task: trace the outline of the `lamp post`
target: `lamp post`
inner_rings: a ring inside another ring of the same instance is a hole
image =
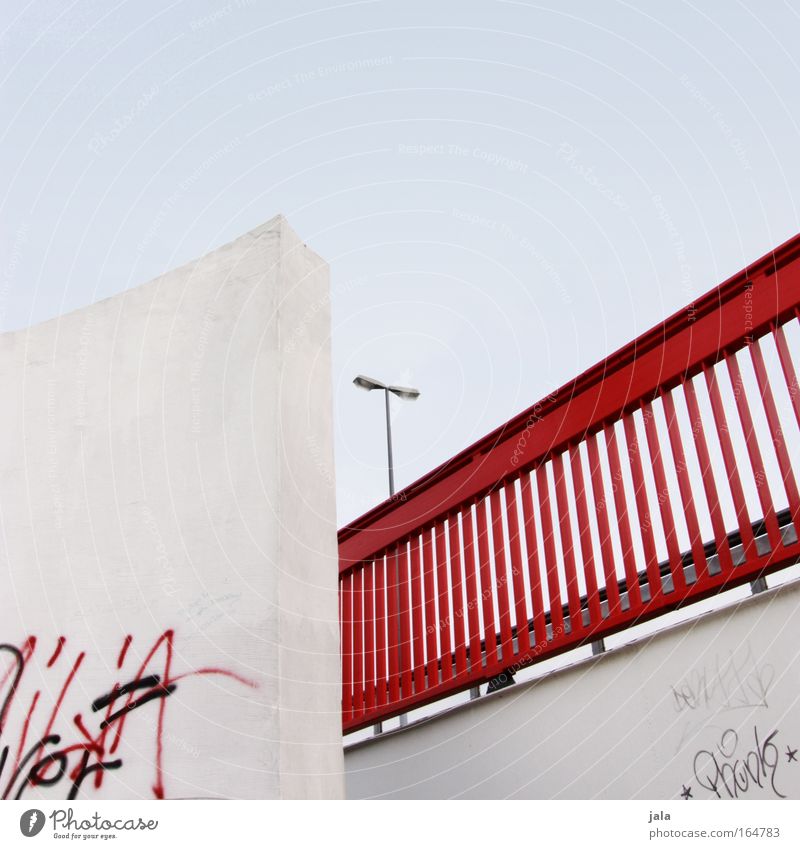
[[[419,390],[413,388],[387,385],[377,380],[359,374],[352,382],[357,386],[367,391],[377,390],[383,390],[385,397],[386,424],[389,484],[390,497],[394,497],[395,491],[393,456],[390,409],[390,393],[396,395],[405,400],[416,400],[420,394]],[[382,722],[377,722],[373,727],[374,733],[378,734],[382,732]],[[407,725],[407,717],[405,713],[399,716],[400,727]],[[397,589],[398,605],[400,596],[400,588],[398,584]],[[398,633],[398,644],[402,638]]]
[[[420,394],[419,390],[413,388],[387,385],[377,380],[359,374],[352,383],[368,392],[377,389],[384,391],[385,399],[387,441],[389,483],[390,496],[394,496],[395,492],[393,454],[390,409],[390,393],[396,395],[405,400],[416,400]]]

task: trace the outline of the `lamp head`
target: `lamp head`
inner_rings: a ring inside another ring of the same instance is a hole
[[[394,386],[387,387],[389,391],[405,400],[416,400],[420,395],[420,391],[414,388]]]
[[[363,375],[359,375],[352,381],[355,385],[367,391],[370,391],[374,389],[387,389],[388,387],[381,382]]]
[[[385,390],[392,393],[405,400],[416,400],[420,395],[420,390],[413,388],[387,385],[375,379],[362,375],[358,375],[353,381],[354,385],[367,391],[378,389]]]

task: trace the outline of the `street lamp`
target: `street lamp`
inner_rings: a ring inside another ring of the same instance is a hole
[[[395,492],[390,412],[389,394],[391,393],[405,400],[416,400],[420,394],[419,390],[413,388],[387,385],[377,380],[359,374],[352,383],[368,392],[377,389],[384,391],[385,397],[387,441],[389,481],[390,496],[394,496]]]
[[[359,374],[352,383],[368,392],[376,389],[384,391],[385,399],[388,463],[390,496],[394,496],[395,492],[391,427],[389,394],[392,393],[405,400],[415,401],[420,395],[420,391],[414,388],[387,385],[377,380]],[[401,727],[407,725],[407,714],[401,714],[398,719]],[[374,734],[382,733],[382,722],[377,722],[373,727]],[[396,590],[399,607],[400,589],[399,583]],[[398,643],[402,642],[401,637],[398,633]]]

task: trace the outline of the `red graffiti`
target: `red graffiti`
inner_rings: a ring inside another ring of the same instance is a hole
[[[124,663],[127,652],[133,639],[131,635],[126,636],[119,654],[117,662],[117,668],[121,669]]]
[[[92,701],[87,711],[77,713],[69,720],[62,715],[64,702],[79,673],[86,656],[85,652],[78,653],[70,663],[45,725],[43,735],[26,748],[35,713],[41,702],[42,691],[37,689],[32,696],[23,721],[12,765],[9,744],[3,745],[4,726],[15,699],[19,697],[20,685],[34,655],[37,639],[30,636],[21,647],[0,643],[0,662],[9,659],[10,663],[0,677],[0,799],[21,798],[27,787],[55,785],[65,779],[70,782],[67,799],[75,799],[84,783],[90,779],[96,789],[101,788],[105,773],[122,768],[122,759],[117,756],[130,715],[151,704],[156,713],[154,740],[154,776],[151,788],[154,798],[165,798],[163,759],[165,719],[168,699],[176,690],[180,681],[195,676],[220,675],[232,678],[244,686],[255,687],[253,682],[233,672],[215,667],[206,667],[177,673],[173,671],[174,649],[174,632],[167,629],[146,651],[140,664],[126,680],[112,682],[111,686]],[[123,670],[134,637],[127,635],[117,657],[117,670]],[[46,668],[54,667],[62,654],[67,639],[61,636],[47,661]]]
[[[48,668],[52,667],[58,658],[61,652],[66,641],[65,637],[61,636],[58,640],[57,645],[53,653],[47,663]]]

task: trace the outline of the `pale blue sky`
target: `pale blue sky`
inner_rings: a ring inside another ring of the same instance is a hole
[[[4,174],[0,215],[0,329],[16,329],[139,284],[284,212],[295,229],[331,263],[339,520],[361,514],[386,494],[382,400],[351,387],[357,372],[422,389],[417,404],[395,403],[397,484],[405,485],[800,229],[793,190],[800,182],[798,115],[800,13],[785,3],[687,2],[418,2],[414,0],[342,3],[202,0],[176,3],[43,0],[7,5],[0,38],[0,156]]]

